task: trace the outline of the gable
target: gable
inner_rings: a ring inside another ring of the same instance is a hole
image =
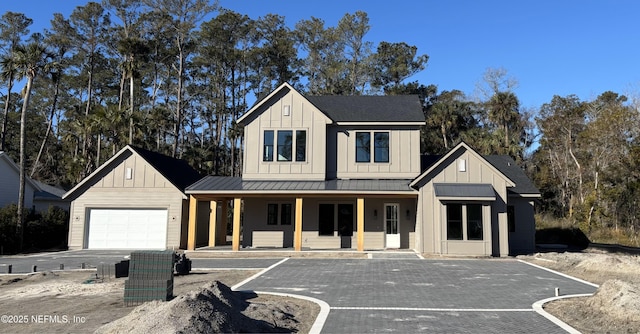
[[[74,199],[80,196],[86,191],[93,188],[98,189],[148,189],[171,188],[181,193],[183,198],[187,198],[184,193],[185,183],[191,184],[199,179],[199,175],[183,161],[165,156],[138,148],[127,146],[115,155],[63,196],[63,199]]]
[[[430,182],[445,183],[465,183],[490,184],[503,183],[507,187],[514,187],[515,183],[480,155],[464,143],[460,143],[446,154],[435,161],[420,175],[411,183],[411,186],[418,189]]]

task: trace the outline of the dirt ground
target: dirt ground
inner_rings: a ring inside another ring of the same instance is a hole
[[[101,326],[126,316],[136,308],[123,306],[124,278],[110,279],[102,281],[95,281],[95,271],[66,271],[64,272],[45,272],[29,275],[14,275],[0,276],[0,313],[3,317],[0,323],[0,333],[91,333]],[[299,299],[268,295],[259,295],[247,300],[249,304],[247,309],[257,314],[264,308],[270,308],[272,304],[286,307],[297,321],[295,330],[299,332],[308,332],[319,311],[319,307],[314,303]],[[195,272],[184,276],[174,276],[174,296],[181,296],[193,291],[199,291],[205,285],[215,281],[231,286],[253,275],[258,271],[245,270],[227,271]],[[265,317],[273,315],[266,313]]]
[[[540,253],[530,256],[521,256],[517,258],[542,266],[600,285],[596,293],[592,297],[571,298],[559,300],[544,305],[545,310],[583,333],[640,333],[640,257],[636,255],[613,254],[594,250],[582,252],[548,253]]]

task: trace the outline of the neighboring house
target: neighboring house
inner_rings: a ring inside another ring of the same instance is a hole
[[[303,96],[286,82],[257,103],[237,121],[244,129],[243,177],[208,176],[188,187],[185,192],[190,196],[187,248],[222,245],[229,202],[233,202],[232,249],[237,250],[241,247],[292,247],[296,250],[351,248],[359,250],[405,248],[424,253],[505,256],[512,253],[533,251],[534,247],[533,201],[540,195],[525,175],[508,157],[496,156],[482,157],[463,142],[443,156],[427,157],[425,166],[421,165],[420,130],[426,121],[418,96]],[[207,204],[208,223],[201,222],[203,203]]]
[[[201,176],[184,161],[132,146],[126,146],[62,197],[71,201],[70,220],[68,244],[70,249],[175,249],[186,246],[186,231],[181,230],[187,226],[186,210],[188,202],[184,190],[186,186],[198,180]]]
[[[62,200],[63,189],[48,185],[34,180],[26,176],[25,183],[24,207],[41,212],[47,211],[50,206],[57,206],[68,211],[69,207],[68,201]],[[19,195],[19,168],[9,156],[7,153],[0,151],[0,207],[4,207],[13,204],[17,204]]]

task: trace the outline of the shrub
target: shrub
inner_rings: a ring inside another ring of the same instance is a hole
[[[48,211],[42,214],[31,210],[25,210],[25,225],[23,245],[23,251],[30,252],[52,249],[66,249],[67,245],[68,225],[69,215],[67,211],[57,207],[50,207]],[[1,253],[5,254],[18,252],[18,240],[16,236],[16,216],[17,206],[13,204],[0,209],[0,245],[2,245]]]

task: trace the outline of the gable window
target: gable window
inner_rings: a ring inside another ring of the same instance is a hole
[[[264,130],[263,135],[263,162],[270,162],[274,161],[274,155],[276,156],[275,160],[282,162],[290,162],[294,160],[297,162],[302,162],[306,161],[307,151],[307,130],[295,130],[295,138],[294,135],[294,130]]]
[[[296,133],[296,161],[300,162],[302,161],[306,161],[306,131],[304,130],[297,130]]]
[[[389,162],[389,132],[374,132],[374,162]]]
[[[356,162],[370,162],[370,132],[356,132]]]
[[[264,133],[263,161],[273,161],[274,147],[274,131],[272,130],[265,130]]]
[[[446,205],[447,240],[483,240],[483,208],[482,204],[468,204],[450,203]]]
[[[292,154],[293,136],[291,130],[284,131],[277,131],[277,151],[278,161],[292,161]]]

